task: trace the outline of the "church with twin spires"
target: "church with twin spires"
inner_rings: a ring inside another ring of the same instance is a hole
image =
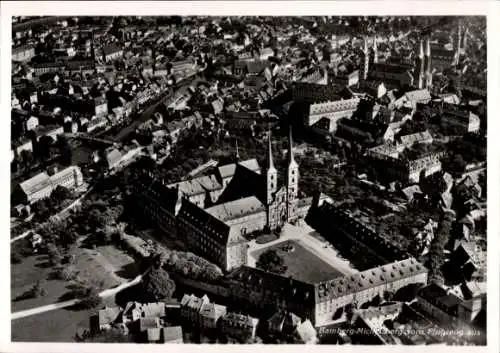
[[[305,217],[313,202],[312,197],[299,198],[299,166],[294,157],[292,133],[290,128],[287,153],[287,163],[283,182],[279,183],[278,171],[274,163],[271,134],[268,133],[266,157],[262,167],[253,159],[215,167],[208,175],[167,185],[150,173],[146,172],[136,188],[136,198],[145,216],[157,223],[160,228],[170,235],[178,238],[187,243],[189,248],[228,271],[247,264],[248,241],[252,234],[265,230],[272,231],[288,222],[292,222]]]

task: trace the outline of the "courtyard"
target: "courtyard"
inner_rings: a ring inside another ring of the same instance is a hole
[[[257,260],[262,253],[269,250],[275,250],[284,259],[284,263],[287,269],[283,276],[293,278],[305,282],[314,283],[331,279],[343,275],[341,272],[301,245],[301,241],[291,240],[287,240],[256,251],[252,253],[252,257]],[[284,250],[288,247],[288,251]]]

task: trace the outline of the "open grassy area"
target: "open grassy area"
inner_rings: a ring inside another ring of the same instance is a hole
[[[57,302],[60,296],[67,292],[66,285],[68,284],[63,281],[49,279],[52,269],[48,266],[48,262],[45,255],[40,255],[36,256],[31,256],[25,259],[21,263],[17,264],[11,265],[11,308],[12,312],[23,310],[39,306],[51,304]],[[46,295],[42,297],[21,300],[21,296],[26,292],[29,291],[38,280],[45,281],[42,286],[46,291]]]
[[[264,252],[268,250],[276,250],[279,255],[283,257],[287,269],[283,276],[289,277],[290,276],[298,280],[313,283],[330,279],[340,276],[342,276],[342,273],[303,247],[298,243],[294,241],[286,241],[253,252],[251,255],[257,259]],[[291,252],[286,252],[281,249],[287,245],[293,245],[295,250]]]
[[[26,257],[21,263],[11,265],[11,311],[15,312],[58,302],[70,291],[68,287],[71,283],[51,278],[51,273],[53,269],[49,264],[46,254]],[[111,245],[98,247],[94,250],[84,249],[76,247],[69,252],[75,255],[75,261],[74,265],[79,274],[79,278],[102,283],[104,289],[114,287],[133,278],[139,274],[139,268],[129,255]],[[25,299],[21,296],[31,289],[37,281],[42,281],[42,287],[46,290],[46,295],[35,298]]]
[[[78,311],[71,308],[60,309],[12,321],[11,326],[11,340],[18,342],[74,342],[75,333],[81,330],[88,330],[91,316],[97,313],[97,309],[81,310]],[[107,298],[103,305],[113,306],[113,298]]]

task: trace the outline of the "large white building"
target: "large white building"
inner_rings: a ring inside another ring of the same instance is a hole
[[[83,177],[80,168],[77,166],[70,166],[50,176],[47,172],[43,172],[19,184],[19,190],[24,202],[32,204],[43,198],[49,197],[53,190],[55,190],[57,186],[62,186],[69,189],[74,189],[83,184]]]

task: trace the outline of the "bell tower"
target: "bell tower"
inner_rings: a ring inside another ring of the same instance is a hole
[[[369,57],[368,44],[366,40],[367,39],[364,39],[363,52],[362,61],[361,66],[362,64],[361,70],[362,76],[362,80],[366,80],[368,75],[369,67],[369,62],[370,58]]]
[[[267,205],[270,205],[273,201],[277,188],[277,171],[274,165],[273,159],[272,148],[272,140],[271,133],[269,130],[268,137],[268,141],[267,156],[265,166],[266,188],[266,197]]]
[[[287,186],[286,184],[288,198],[291,200],[297,198],[298,190],[298,182],[299,176],[298,165],[294,158],[293,150],[292,129],[290,125],[289,134],[289,143],[287,155]]]
[[[423,41],[421,41],[420,44],[420,48],[416,63],[416,73],[417,85],[418,89],[422,89],[424,88],[424,84],[425,76],[424,78],[425,72],[425,67],[424,52]]]

